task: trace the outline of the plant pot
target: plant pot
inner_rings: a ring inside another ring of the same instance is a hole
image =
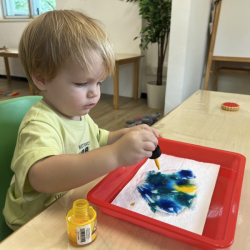
[[[152,81],[147,83],[147,97],[148,107],[155,109],[163,109],[164,107],[165,100],[166,82],[163,82],[163,85],[156,85],[156,81]]]

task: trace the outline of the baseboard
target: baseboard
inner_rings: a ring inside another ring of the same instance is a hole
[[[146,99],[147,99],[147,93],[141,93],[141,98]]]
[[[11,76],[11,79],[17,81],[24,81],[28,82],[28,79],[25,77]],[[5,75],[0,75],[0,78],[3,79],[7,79],[7,76]]]

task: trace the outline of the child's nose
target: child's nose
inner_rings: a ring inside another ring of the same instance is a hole
[[[88,96],[91,98],[98,96],[100,89],[99,91],[100,87],[97,85],[95,85],[91,87],[88,93]]]

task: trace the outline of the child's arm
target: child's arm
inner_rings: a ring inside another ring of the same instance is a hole
[[[160,133],[155,129],[145,124],[143,124],[141,125],[135,126],[130,128],[126,128],[122,129],[112,132],[109,133],[108,144],[109,145],[115,142],[119,139],[125,134],[128,132],[143,129],[147,130],[151,132],[157,137],[162,137]]]
[[[69,154],[52,156],[37,162],[31,167],[28,173],[28,178],[31,185],[36,191],[43,193],[55,193],[65,191],[76,188],[110,172],[120,166],[128,166],[137,163],[145,158],[151,157],[153,151],[158,144],[158,140],[152,132],[144,129],[139,129],[135,130],[131,130],[111,145],[108,145],[83,154]]]

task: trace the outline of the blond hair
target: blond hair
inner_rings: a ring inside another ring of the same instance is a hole
[[[115,56],[113,46],[102,26],[100,22],[92,18],[81,12],[72,10],[55,10],[43,14],[34,19],[25,29],[22,35],[19,45],[19,56],[29,82],[36,88],[34,84],[31,76],[33,72],[38,72],[47,80],[52,80],[61,69],[77,62],[86,70],[94,70],[93,59],[96,53],[101,56],[104,66],[104,78],[112,74],[114,69],[115,61]]]

